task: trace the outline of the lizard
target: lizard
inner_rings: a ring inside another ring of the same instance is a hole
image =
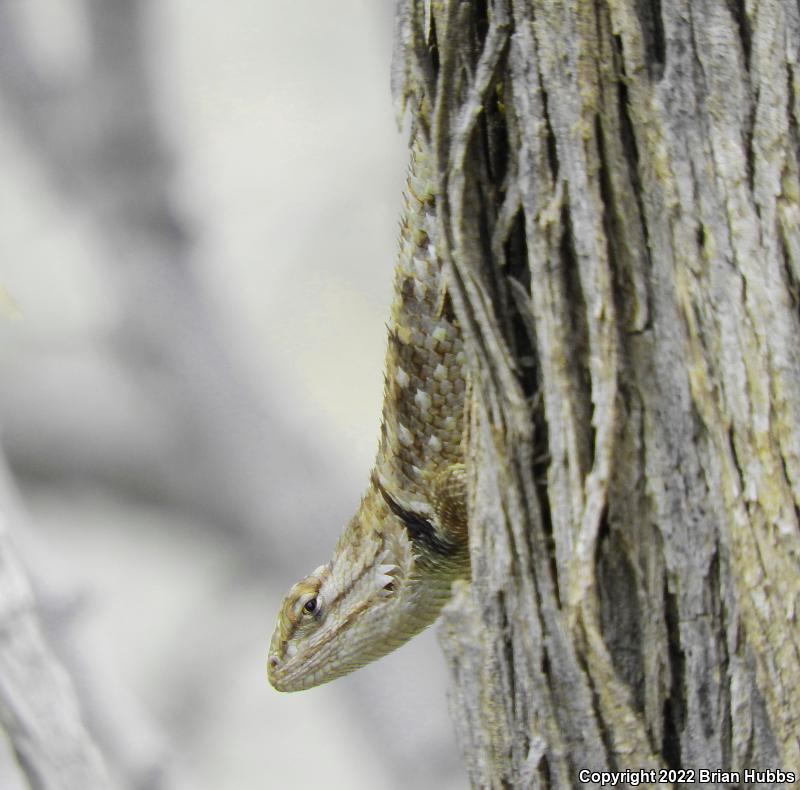
[[[279,691],[303,690],[331,681],[391,652],[432,623],[449,597],[453,581],[470,575],[464,450],[464,416],[467,385],[467,361],[459,322],[455,316],[436,246],[436,204],[432,154],[419,132],[412,137],[411,156],[403,209],[385,368],[381,432],[376,460],[360,505],[337,542],[331,560],[294,585],[281,605],[270,646],[267,670],[269,682]]]

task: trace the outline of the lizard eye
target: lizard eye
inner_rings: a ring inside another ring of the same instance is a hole
[[[317,598],[310,598],[303,606],[304,611],[310,614],[314,614],[317,609]]]

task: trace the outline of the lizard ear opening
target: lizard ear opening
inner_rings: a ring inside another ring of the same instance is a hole
[[[376,579],[377,585],[382,595],[388,596],[395,592],[397,580],[398,566],[394,564],[379,564],[377,570]]]

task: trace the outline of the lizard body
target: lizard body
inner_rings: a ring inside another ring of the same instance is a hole
[[[418,134],[413,145],[401,231],[385,372],[385,392],[379,448],[369,484],[357,511],[338,540],[332,559],[292,587],[281,608],[270,647],[268,677],[275,689],[295,692],[329,681],[391,652],[432,622],[449,596],[452,580],[469,575],[463,438],[466,362],[459,326],[454,317],[435,243],[436,223],[431,158]]]

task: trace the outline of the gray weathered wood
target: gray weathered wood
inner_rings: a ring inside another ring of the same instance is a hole
[[[460,589],[440,628],[452,673],[451,709],[474,787],[578,787],[578,769],[706,768],[742,771],[749,768],[800,769],[800,535],[797,506],[800,501],[800,189],[798,163],[800,8],[788,0],[665,0],[437,2],[398,0],[394,91],[433,140],[438,160],[442,254],[452,262],[453,302],[473,352],[474,400],[470,429],[473,583]]]

